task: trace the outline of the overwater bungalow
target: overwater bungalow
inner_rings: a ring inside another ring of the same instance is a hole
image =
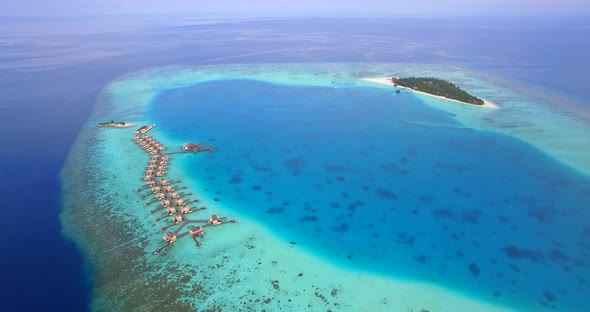
[[[176,204],[179,206],[181,206],[185,204],[184,200],[180,198],[176,199]]]
[[[166,212],[169,216],[173,215],[177,212],[176,208],[172,207],[168,208]]]
[[[214,214],[209,220],[208,223],[211,225],[218,225],[222,224],[222,220],[221,219],[218,215]]]
[[[171,195],[172,198],[175,199],[179,197],[178,193],[174,192],[172,192]]]
[[[159,193],[156,195],[156,199],[159,200],[163,200],[165,198],[165,194],[163,193]]]
[[[166,199],[162,201],[162,206],[165,207],[170,206],[170,201],[167,199]]]
[[[189,207],[185,205],[186,206],[183,206],[182,210],[181,210],[183,214],[189,214],[193,212],[190,208],[191,207]]]
[[[183,145],[183,151],[186,152],[190,152],[195,153],[205,151],[213,151],[213,148],[211,147],[206,147],[199,145],[201,144],[193,143],[188,143]]]
[[[183,219],[182,215],[178,214],[174,216],[173,220],[174,224],[177,224],[183,221]]]
[[[161,179],[160,183],[165,186],[169,185],[169,182],[165,179]]]
[[[171,232],[168,232],[164,235],[163,240],[169,244],[170,244],[174,243],[177,239],[177,237],[175,233]]]
[[[192,237],[197,237],[203,235],[204,235],[204,228],[202,226],[198,226],[198,227],[191,228],[189,231],[189,235]]]
[[[143,126],[138,129],[135,133],[138,134],[144,134],[151,130],[154,126],[155,128],[155,124],[148,126]]]

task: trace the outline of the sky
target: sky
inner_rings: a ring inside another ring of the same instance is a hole
[[[254,16],[324,14],[381,14],[404,15],[438,15],[442,16],[465,15],[519,15],[585,13],[590,13],[590,0],[0,0],[0,15],[9,16],[71,16],[94,15],[135,14],[183,14],[206,15],[213,14],[233,16],[245,15]]]

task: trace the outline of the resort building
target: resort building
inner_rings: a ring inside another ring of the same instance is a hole
[[[138,134],[144,134],[151,130],[154,126],[155,128],[155,124],[148,126],[143,126],[138,129],[135,133]]]
[[[168,232],[164,235],[163,240],[165,241],[169,244],[170,244],[174,243],[177,239],[177,237],[175,233],[171,232]]]
[[[210,218],[208,223],[211,225],[218,225],[222,224],[222,220],[221,219],[218,215],[215,214]]]
[[[197,237],[203,235],[204,235],[204,230],[202,226],[198,226],[198,227],[191,228],[189,231],[189,235],[193,237]]]

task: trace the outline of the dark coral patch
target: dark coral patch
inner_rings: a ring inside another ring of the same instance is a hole
[[[470,271],[473,276],[478,277],[480,274],[480,270],[477,264],[473,263],[472,262],[469,266],[469,269]]]
[[[340,204],[336,202],[332,202],[331,204],[330,202],[330,207],[333,208],[339,208],[340,206]]]
[[[396,242],[401,244],[408,245],[413,245],[415,240],[415,237],[407,234],[405,233],[398,233]]]
[[[317,216],[310,215],[306,215],[300,218],[299,219],[300,222],[315,222],[319,219],[318,218]]]
[[[299,175],[301,172],[305,163],[303,157],[299,157],[291,159],[290,159],[284,162],[284,166],[293,174],[291,175]]]
[[[541,223],[550,223],[552,220],[554,212],[552,208],[548,207],[532,207],[534,208],[529,208],[528,212],[528,216],[536,220]]]
[[[429,262],[429,257],[428,257],[424,255],[420,255],[420,256],[414,258],[415,261],[422,264],[425,264]]]
[[[253,185],[251,189],[255,191],[258,191],[262,189],[263,188],[259,185]]]
[[[553,249],[550,254],[550,259],[554,261],[567,261],[568,259],[568,257],[559,250],[557,249]]]
[[[470,209],[468,210],[463,210],[461,216],[461,220],[465,223],[477,224],[481,215],[480,211],[476,209]]]
[[[542,260],[543,260],[543,254],[539,252],[523,248],[519,248],[514,246],[508,246],[503,249],[503,250],[505,254],[509,257],[513,259],[527,259],[533,262],[538,262]]]
[[[433,196],[424,194],[425,195],[422,195],[418,198],[421,203],[423,204],[430,205],[434,202],[434,198]]]
[[[266,209],[266,213],[271,214],[282,214],[284,211],[285,210],[281,207],[274,206],[267,210]]]
[[[553,293],[547,291],[546,290],[543,294],[546,299],[552,302],[558,299],[556,297]]]
[[[454,214],[451,210],[447,209],[435,209],[437,210],[433,210],[431,214],[438,219],[454,219]]]
[[[251,163],[252,168],[256,171],[259,172],[273,172],[272,167],[268,166],[261,165],[259,164]]]
[[[383,189],[379,189],[375,192],[378,197],[385,199],[390,199],[388,200],[396,199],[398,198],[396,194],[393,192],[389,190]]]
[[[400,174],[401,172],[400,168],[394,163],[386,163],[381,165],[381,168],[386,172],[393,175]]]
[[[325,165],[325,170],[330,172],[343,173],[348,171],[349,170],[345,167],[340,166],[336,165]]]
[[[342,223],[337,226],[333,227],[331,227],[331,230],[335,232],[341,232],[339,233],[347,232],[349,228],[348,224],[344,223]]]
[[[236,174],[237,175],[233,175],[228,181],[228,183],[233,184],[240,184],[242,181],[241,176]]]

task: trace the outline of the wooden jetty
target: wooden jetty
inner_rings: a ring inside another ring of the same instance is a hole
[[[178,185],[182,180],[165,180],[170,159],[164,152],[167,148],[151,136],[146,135],[155,125],[141,127],[135,133],[134,142],[151,156],[146,166],[142,179],[145,183],[136,191],[142,193],[141,198],[147,200],[144,206],[148,206],[159,202],[160,204],[150,211],[151,214],[163,210],[155,220],[157,222],[167,219],[166,223],[159,228],[162,232],[167,231],[162,238],[163,242],[153,253],[158,254],[165,248],[171,245],[184,236],[190,236],[196,243],[198,248],[203,247],[199,239],[203,240],[206,226],[216,226],[228,223],[236,223],[236,219],[228,219],[214,214],[208,219],[189,219],[188,215],[208,208],[204,206],[191,208],[188,204],[193,205],[200,200],[185,197],[193,194],[192,192],[180,191],[188,187]],[[167,154],[211,152],[214,148],[194,143],[188,143],[183,146],[181,151]],[[186,231],[188,224],[196,224]],[[173,231],[168,229],[176,227]]]

